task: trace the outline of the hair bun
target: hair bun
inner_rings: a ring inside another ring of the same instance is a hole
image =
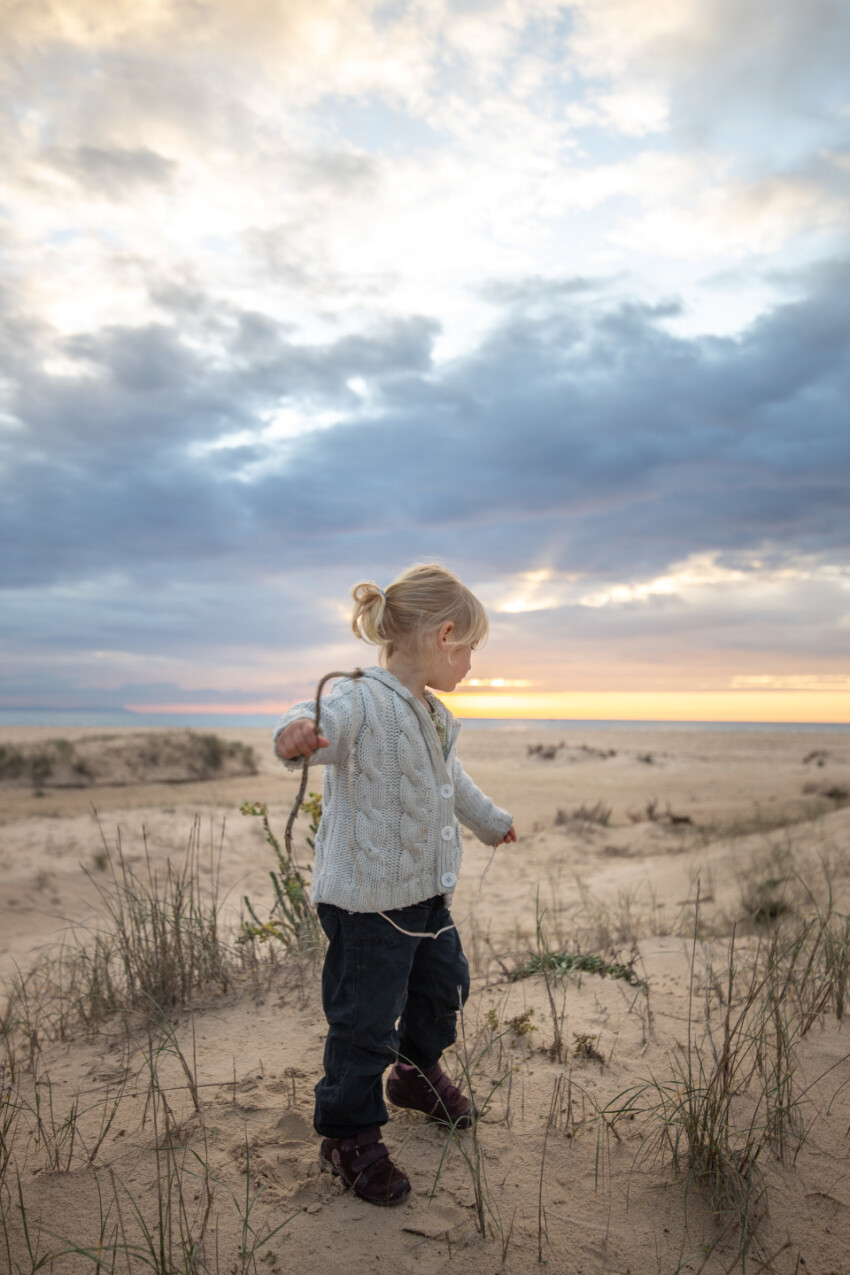
[[[355,635],[372,644],[383,645],[385,638],[383,623],[383,616],[387,601],[385,591],[374,581],[360,581],[353,587],[352,594],[355,604],[351,624]]]

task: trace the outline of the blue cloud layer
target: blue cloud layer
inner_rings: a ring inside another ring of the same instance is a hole
[[[112,644],[176,644],[189,632],[201,643],[262,639],[265,626],[234,600],[298,570],[343,577],[391,570],[426,551],[464,560],[478,576],[496,577],[539,564],[588,578],[628,579],[664,571],[672,562],[712,550],[722,564],[757,554],[774,567],[801,559],[848,564],[847,475],[850,470],[850,320],[848,266],[836,263],[812,276],[808,295],[760,319],[738,339],[685,339],[666,330],[670,310],[550,288],[529,310],[524,298],[506,297],[491,335],[471,355],[437,367],[430,356],[437,324],[416,317],[372,333],[305,349],[261,315],[224,311],[209,298],[195,316],[195,331],[216,336],[222,351],[212,363],[185,345],[178,323],[108,331],[61,347],[91,371],[83,380],[49,376],[25,353],[4,369],[18,390],[11,404],[23,427],[7,434],[7,496],[3,510],[3,585],[21,602],[50,586],[83,591],[52,605],[70,642]],[[283,399],[336,409],[340,423],[314,433],[277,441],[261,438],[262,421]],[[254,427],[256,442],[198,454],[196,446]],[[372,386],[373,407],[355,413],[348,381],[359,375]],[[296,599],[296,621],[281,641],[302,644],[312,632]],[[6,634],[28,642],[29,621],[15,620],[14,608],[5,621]],[[114,580],[122,581],[111,610],[107,600]],[[333,633],[330,618],[311,629]],[[100,581],[94,601],[85,590]]]
[[[295,663],[345,640],[340,607],[356,577],[387,579],[407,561],[440,556],[498,598],[501,583],[544,568],[561,590],[544,608],[494,625],[511,656],[558,668],[570,657],[688,664],[697,648],[718,659],[834,666],[846,650],[850,365],[850,134],[844,61],[850,11],[840,0],[762,0],[641,8],[639,1],[447,4],[436,24],[428,7],[313,1],[254,7],[218,0],[199,14],[169,0],[149,12],[125,1],[51,0],[15,11],[0,88],[0,135],[9,178],[0,213],[0,468],[3,478],[0,634],[6,655],[1,697],[161,693],[251,697],[262,682],[282,694],[270,650]],[[699,555],[715,565],[714,585],[668,594],[650,582]],[[606,588],[651,583],[599,606]]]

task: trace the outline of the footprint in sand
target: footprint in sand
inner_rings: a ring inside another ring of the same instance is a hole
[[[314,1141],[316,1136],[309,1122],[302,1116],[296,1112],[286,1112],[280,1117],[275,1126],[277,1141],[284,1145],[288,1143]]]

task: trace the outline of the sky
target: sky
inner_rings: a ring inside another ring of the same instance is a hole
[[[850,722],[850,6],[840,0],[381,0],[0,0],[0,459],[3,496],[0,514],[0,705],[272,712],[309,692],[322,672],[376,661],[348,629],[351,585],[363,578],[385,585],[409,563],[439,559],[488,604],[492,633],[455,705],[464,715]]]

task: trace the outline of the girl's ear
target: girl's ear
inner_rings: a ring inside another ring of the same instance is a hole
[[[455,627],[453,622],[450,621],[443,623],[438,631],[437,640],[439,649],[443,650],[447,649],[448,639],[452,633]]]

